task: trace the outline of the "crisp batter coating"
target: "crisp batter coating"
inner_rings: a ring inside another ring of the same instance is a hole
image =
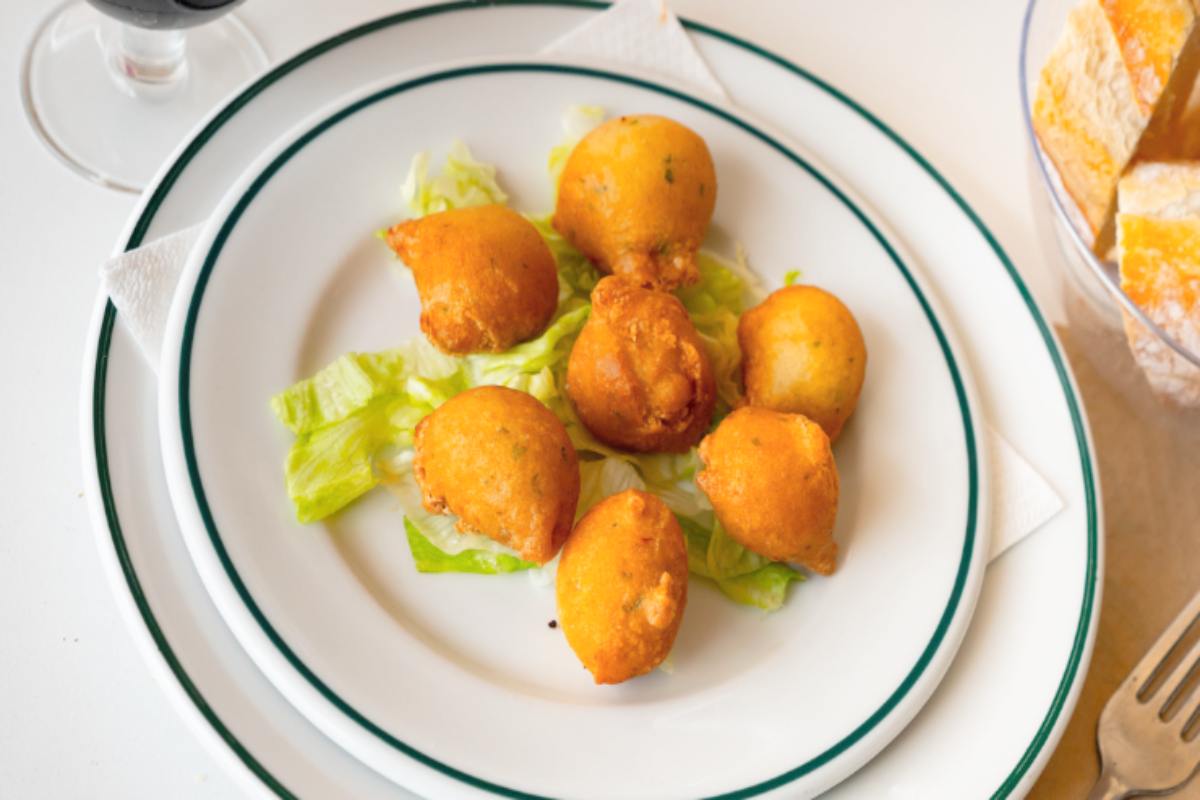
[[[387,243],[412,271],[422,306],[419,326],[434,346],[446,353],[499,352],[543,333],[557,307],[558,285],[555,259],[534,226],[519,214],[500,204],[450,210],[403,222],[387,230]]]
[[[732,413],[700,444],[699,455],[704,467],[695,480],[712,504],[716,515],[730,536],[747,548],[773,560],[795,562],[826,576],[835,572],[837,547],[833,539],[839,492],[839,479],[829,440],[819,425],[803,416],[747,406]]]
[[[609,497],[594,506],[577,524],[562,553],[557,572],[556,587],[559,620],[568,643],[598,684],[615,684],[646,673],[658,666],[669,653],[681,622],[687,599],[688,560],[683,534],[678,522],[662,500],[645,492],[631,489]]]
[[[743,314],[739,322],[738,336],[743,358],[743,374],[747,404],[802,414],[819,423],[831,440],[836,440],[856,407],[864,379],[867,356],[864,340],[854,317],[844,304],[833,295],[814,286],[796,285],[775,291],[764,302]]]
[[[414,435],[414,473],[423,495],[423,506],[432,513],[451,513],[459,517],[458,530],[481,533],[517,551],[523,559],[541,564],[553,558],[568,536],[575,515],[580,489],[580,473],[576,453],[565,429],[557,417],[534,397],[515,389],[491,386],[471,389],[452,398],[418,423]]]
[[[587,134],[571,152],[560,179],[554,227],[604,272],[628,275],[643,285],[666,289],[697,282],[699,275],[695,257],[713,214],[717,186],[713,160],[703,139],[689,128],[662,116],[638,115],[611,119]]]
[[[715,376],[700,337],[680,301],[674,295],[643,288],[624,277],[612,276],[601,279],[591,294],[592,312],[571,350],[567,372],[567,392],[582,422],[597,439],[612,446],[638,452],[684,452],[696,443],[709,426],[716,402]]]

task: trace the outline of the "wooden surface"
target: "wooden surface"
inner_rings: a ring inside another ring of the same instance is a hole
[[[1076,709],[1061,743],[1029,797],[1041,799],[1085,797],[1098,774],[1099,762],[1095,737],[1097,720],[1107,700],[1183,606],[1200,588],[1200,414],[1173,409],[1152,396],[1118,331],[1111,329],[1068,284],[1064,289],[1069,324],[1058,330],[1075,372],[1087,410],[1097,454],[1104,503],[1105,569],[1099,626],[1092,662]],[[1200,780],[1194,780],[1174,797],[1200,800]]]

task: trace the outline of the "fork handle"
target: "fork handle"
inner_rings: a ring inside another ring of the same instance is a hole
[[[1088,800],[1120,800],[1129,796],[1130,790],[1128,786],[1115,775],[1111,769],[1106,766],[1102,769],[1101,774],[1088,796]]]

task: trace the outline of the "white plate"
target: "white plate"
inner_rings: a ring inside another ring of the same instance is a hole
[[[587,797],[671,797],[760,792],[781,786],[806,795],[823,790],[855,770],[897,734],[932,692],[958,646],[978,593],[986,554],[986,481],[970,381],[914,265],[866,210],[822,166],[744,116],[650,80],[564,63],[484,61],[391,79],[366,88],[298,126],[247,170],[219,205],[182,276],[165,334],[159,411],[168,483],[188,546],[223,617],[262,670],[322,731],[386,775],[425,794],[456,796],[467,786],[505,794]],[[478,157],[497,164],[514,208],[540,212],[552,206],[545,156],[561,138],[560,116],[574,101],[601,106],[617,114],[651,110],[678,119],[704,136],[715,158],[719,185],[712,240],[742,242],[768,288],[782,286],[785,271],[801,264],[805,281],[830,289],[850,305],[862,326],[870,355],[868,386],[852,427],[836,446],[843,489],[837,534],[842,550],[838,574],[800,586],[784,609],[770,616],[733,605],[706,584],[695,584],[669,675],[660,672],[618,688],[596,687],[547,620],[555,616],[553,591],[522,576],[420,575],[414,570],[395,505],[383,491],[325,525],[303,527],[292,521],[280,471],[291,437],[264,413],[268,397],[345,352],[384,349],[418,333],[419,305],[410,278],[388,269],[393,258],[372,234],[399,214],[397,189],[415,152],[464,136]]]
[[[695,41],[736,102],[788,132],[857,186],[875,208],[905,232],[906,243],[932,278],[972,362],[988,366],[977,374],[988,416],[1068,502],[1065,512],[990,567],[978,609],[959,656],[931,701],[900,738],[834,793],[850,796],[963,797],[1020,793],[1036,778],[1068,717],[1090,654],[1100,565],[1097,497],[1086,430],[1061,354],[1010,263],[966,205],[923,159],[859,106],[795,66],[726,35],[692,26]],[[155,379],[102,297],[98,303],[83,399],[85,464],[104,562],[139,646],[186,720],[247,785],[288,797],[400,796],[404,793],[362,766],[314,730],[265,681],[223,626],[189,562],[166,499],[154,423]],[[368,80],[419,64],[494,51],[499,30],[507,50],[530,53],[587,17],[587,7],[516,3],[497,7],[441,6],[386,18],[330,40],[282,65],[215,117],[184,149],[147,195],[117,247],[123,249],[207,217],[249,158],[315,107]]]

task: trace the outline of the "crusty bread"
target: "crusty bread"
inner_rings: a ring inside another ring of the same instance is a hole
[[[1067,25],[1041,73],[1033,108],[1033,124],[1042,148],[1055,167],[1064,188],[1077,207],[1086,227],[1080,231],[1099,254],[1107,253],[1112,243],[1112,224],[1117,183],[1136,153],[1151,156],[1170,147],[1170,133],[1200,68],[1200,27],[1191,0],[1084,0],[1069,13]]]
[[[1116,225],[1121,288],[1159,327],[1194,352],[1200,352],[1200,162],[1150,162],[1137,164],[1119,183],[1119,209]],[[1139,321],[1126,313],[1125,327],[1131,350],[1156,392],[1182,406],[1200,406],[1200,369],[1176,354]]]
[[[1119,213],[1168,220],[1193,216],[1200,217],[1200,162],[1179,161],[1163,162],[1141,162],[1132,167],[1121,180],[1119,186]]]

